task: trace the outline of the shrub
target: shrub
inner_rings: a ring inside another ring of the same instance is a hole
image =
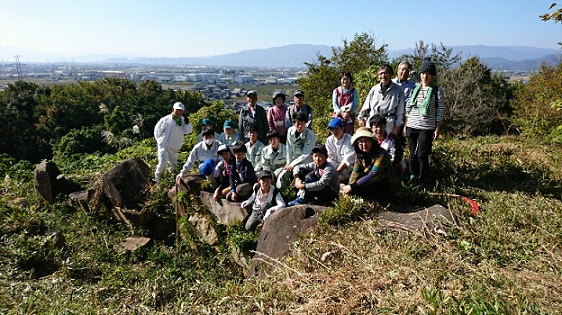
[[[543,65],[538,73],[530,77],[529,83],[525,85],[520,85],[515,92],[515,97],[512,103],[514,110],[513,123],[520,128],[520,130],[524,135],[540,137],[558,141],[560,132],[558,128],[562,125],[562,112],[557,105],[562,99],[562,62],[555,67]]]

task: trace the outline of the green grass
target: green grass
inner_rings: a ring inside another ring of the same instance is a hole
[[[562,148],[514,137],[481,137],[483,138],[439,140],[435,145],[430,183],[423,186],[405,185],[398,201],[384,206],[393,210],[408,210],[438,203],[448,207],[458,220],[445,236],[434,237],[415,235],[400,237],[394,234],[376,232],[376,213],[383,208],[365,203],[361,208],[349,199],[339,200],[332,209],[324,213],[320,224],[304,235],[294,247],[291,256],[280,259],[281,265],[274,269],[269,268],[261,278],[243,280],[241,269],[233,264],[229,254],[231,248],[246,249],[255,245],[257,234],[244,232],[240,226],[218,230],[223,240],[216,246],[181,243],[178,248],[169,240],[154,240],[146,247],[133,252],[122,251],[119,245],[123,238],[140,234],[118,223],[107,212],[93,214],[68,208],[62,201],[52,206],[39,205],[32,193],[32,165],[0,159],[0,174],[18,180],[19,184],[9,181],[2,188],[0,202],[0,313],[5,314],[256,314],[555,314],[562,308],[562,220],[561,171]],[[152,143],[146,142],[115,155],[72,157],[58,163],[62,171],[87,186],[111,166],[128,157],[139,156],[154,167],[155,157]],[[173,215],[172,208],[164,193],[173,183],[173,174],[169,174],[162,185],[155,185],[146,206],[163,215]],[[453,195],[468,196],[480,204],[479,213],[470,215],[471,206]],[[32,206],[26,208],[10,205],[10,201],[19,197],[27,197]],[[64,247],[57,247],[53,234],[64,236]],[[188,195],[180,197],[183,202],[192,202]],[[203,211],[199,206],[189,211]]]

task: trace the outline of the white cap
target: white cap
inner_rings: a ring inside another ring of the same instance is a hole
[[[180,102],[176,102],[175,104],[174,102],[173,109],[179,109],[183,111],[185,110],[185,106]]]

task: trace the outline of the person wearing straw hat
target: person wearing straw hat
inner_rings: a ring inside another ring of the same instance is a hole
[[[343,194],[359,196],[365,199],[373,199],[380,202],[386,202],[392,200],[399,186],[399,180],[394,170],[389,154],[377,144],[378,142],[372,132],[367,128],[359,128],[352,137],[351,142],[355,149],[357,156],[357,161],[354,166],[348,185],[345,186],[341,189]]]

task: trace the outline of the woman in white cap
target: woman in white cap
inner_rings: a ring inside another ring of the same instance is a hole
[[[378,142],[372,132],[367,128],[359,128],[352,138],[351,142],[355,149],[357,156],[357,161],[355,164],[348,184],[341,189],[343,193],[359,196],[365,199],[373,199],[382,202],[390,201],[393,197],[399,185],[399,180],[394,170],[389,154],[377,144]]]
[[[174,171],[177,165],[179,150],[183,143],[184,135],[191,133],[193,129],[192,125],[182,116],[185,109],[184,105],[180,102],[176,102],[173,106],[172,113],[161,118],[156,125],[154,131],[154,136],[157,142],[158,164],[156,168],[154,181],[160,181],[165,170],[167,165],[171,171]]]

